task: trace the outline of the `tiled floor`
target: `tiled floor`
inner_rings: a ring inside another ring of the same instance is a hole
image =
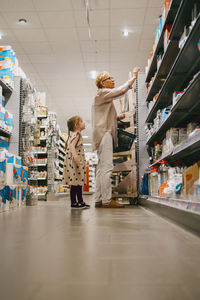
[[[5,300],[110,300],[200,300],[200,242],[199,238],[145,209],[140,207],[121,209],[97,209],[93,207],[89,210],[71,211],[68,200],[57,202],[43,203],[36,207],[26,207],[7,213],[0,213],[0,299]]]

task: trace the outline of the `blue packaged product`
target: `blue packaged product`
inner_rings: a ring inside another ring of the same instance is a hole
[[[5,109],[2,107],[0,107],[0,119],[1,121],[5,121]]]
[[[9,151],[8,150],[9,144],[9,138],[1,137],[0,138],[0,149],[5,150]]]
[[[5,111],[5,121],[6,125],[11,126],[13,126],[13,115],[6,110]]]
[[[22,189],[22,201],[25,201],[26,200],[27,190],[28,189]]]
[[[21,167],[19,167],[16,165],[14,165],[13,168],[13,174],[15,181],[20,182],[21,180]]]
[[[3,46],[5,47],[0,47],[0,61],[7,60],[11,61],[14,66],[15,63],[15,56],[13,51],[11,47],[9,46]]]
[[[6,190],[2,189],[0,191],[0,196],[2,199],[2,203],[6,204],[4,203],[6,203],[5,191]]]
[[[0,160],[0,171],[4,173],[5,173],[6,169],[6,159],[2,160]]]
[[[5,107],[5,99],[6,98],[2,97],[2,107]]]
[[[9,201],[14,201],[12,200],[16,199],[16,188],[11,189],[10,187],[10,198],[11,200]]]
[[[4,194],[5,200],[12,201],[12,192],[9,186],[7,186],[9,185],[5,186],[4,190]]]
[[[22,161],[22,160],[20,156],[15,156],[15,164],[20,165],[21,167]]]
[[[6,153],[5,156],[8,164],[9,163],[14,163],[14,154]]]
[[[21,172],[21,179],[23,183],[26,183],[28,180],[28,168],[23,166],[22,165]]]
[[[160,34],[162,31],[163,25],[162,24],[162,20],[163,22],[162,17],[160,17],[159,22]]]

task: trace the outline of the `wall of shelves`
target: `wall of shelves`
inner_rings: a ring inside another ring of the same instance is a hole
[[[200,15],[199,15],[183,47],[180,51],[168,75],[166,80],[163,85],[159,93],[158,98],[155,102],[153,107],[150,112],[145,122],[152,122],[155,116],[158,109],[168,106],[172,103],[172,95],[174,91],[181,91],[186,88],[188,84],[192,78],[199,70],[200,57],[198,49],[197,44],[199,40],[200,32]]]
[[[149,113],[147,109],[146,127],[145,129],[147,134],[146,141],[146,145],[149,156],[149,160],[145,167],[147,175],[149,179],[149,189],[151,197],[166,198],[177,198],[179,195],[179,201],[183,200],[182,193],[186,184],[185,178],[188,167],[192,166],[200,160],[200,65],[200,53],[198,48],[198,44],[200,37],[200,3],[196,0],[189,1],[183,0],[178,2],[173,16],[172,27],[169,37],[169,43],[163,56],[158,69],[150,67],[147,73],[146,81],[147,83],[151,80],[150,73],[154,78],[146,98],[146,104],[149,108]],[[194,193],[198,193],[197,189],[199,177],[197,176],[195,183],[195,190],[191,184],[191,189],[187,191],[185,200],[191,201],[190,192],[196,195],[200,202],[200,197]],[[173,178],[178,178],[178,181],[173,184]],[[175,2],[171,1],[171,9]],[[168,62],[168,56],[173,58]],[[156,50],[161,42],[159,40]],[[150,188],[154,184],[154,189]],[[174,189],[178,187],[180,191]],[[153,98],[158,94],[157,98]],[[169,10],[168,14],[172,13]]]

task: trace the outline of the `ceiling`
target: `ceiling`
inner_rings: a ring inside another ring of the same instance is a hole
[[[161,11],[163,0],[89,0],[91,33],[91,40],[89,37],[85,11],[84,0],[0,0],[0,32],[2,36],[1,45],[11,45],[14,50],[22,68],[35,85],[38,91],[46,91],[48,108],[57,113],[62,130],[66,131],[66,119],[75,114],[79,114],[85,119],[87,128],[83,135],[91,135],[91,106],[96,90],[94,79],[89,78],[89,71],[94,70],[100,71],[107,70],[116,78],[116,84],[120,84],[127,80],[129,71],[135,66],[139,66],[144,70],[148,56],[153,44],[155,31]],[[128,38],[121,34],[124,29],[130,30]],[[21,24],[17,21],[21,18],[27,19],[27,24]]]

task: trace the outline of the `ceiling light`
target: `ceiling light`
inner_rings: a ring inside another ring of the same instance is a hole
[[[93,70],[89,72],[89,77],[92,79],[96,79],[96,78],[98,74],[99,73],[95,70]]]
[[[0,32],[0,39],[2,39],[2,34]]]
[[[23,18],[21,18],[20,20],[19,18],[19,23],[22,24],[26,24],[27,22],[27,20]]]
[[[127,37],[129,35],[129,31],[128,30],[124,30],[122,33],[124,37]]]
[[[84,139],[90,138],[87,136],[83,136]]]

